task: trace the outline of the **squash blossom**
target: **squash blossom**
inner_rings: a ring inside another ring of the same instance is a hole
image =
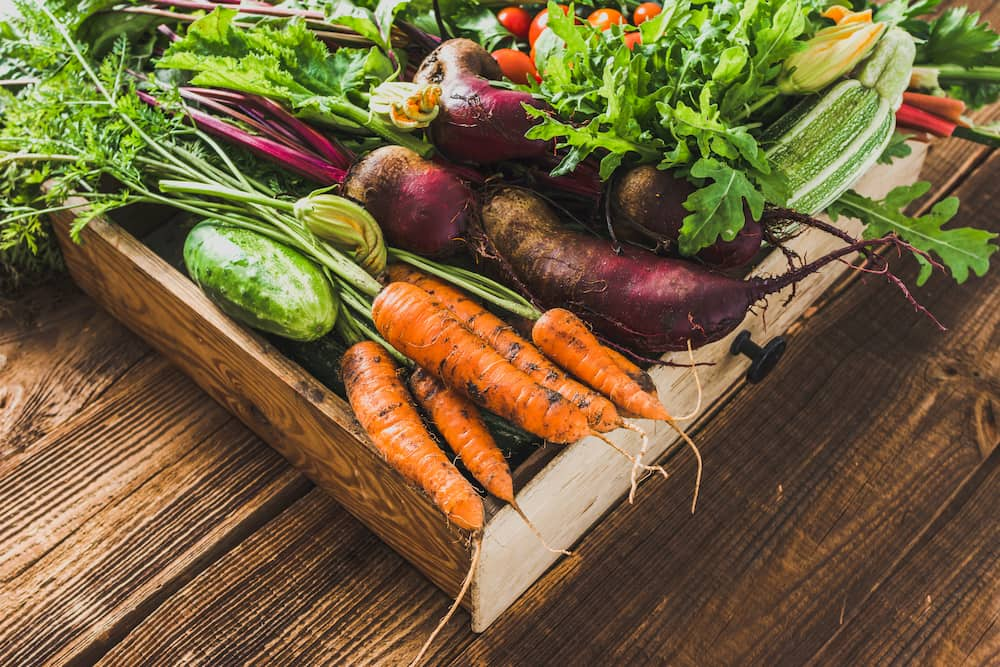
[[[872,23],[872,11],[854,12],[843,6],[833,5],[822,16],[835,20],[836,24],[821,30],[808,41],[804,50],[795,53],[785,60],[777,85],[782,94],[807,94],[819,91],[850,71],[867,56],[886,29],[886,23]]]
[[[312,234],[339,249],[352,253],[355,260],[371,275],[377,276],[384,271],[387,261],[387,251],[381,229],[375,219],[363,207],[348,199],[319,190],[294,202],[294,215]]]
[[[427,127],[437,116],[439,112],[438,103],[443,90],[437,85],[422,86],[418,84],[406,82],[385,82],[378,86],[373,92],[368,106],[373,113],[388,118],[396,128],[411,130]]]

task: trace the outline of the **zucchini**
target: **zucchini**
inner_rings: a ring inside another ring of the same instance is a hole
[[[320,268],[297,251],[260,234],[207,219],[195,226],[185,240],[183,256],[189,275],[215,304],[228,315],[254,328],[295,340],[306,341],[318,339],[334,328],[339,302],[328,279]]]
[[[846,79],[836,84],[820,95],[805,99],[776,121],[762,136],[769,162],[787,183],[789,195],[785,203],[788,207],[810,215],[821,212],[853,185],[877,160],[889,142],[895,127],[895,112],[908,81],[914,55],[913,39],[904,31],[894,28],[887,31],[855,79]]]

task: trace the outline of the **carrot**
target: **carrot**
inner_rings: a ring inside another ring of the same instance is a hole
[[[618,351],[609,347],[604,347],[613,362],[633,380],[646,392],[655,397],[657,396],[657,389],[652,379],[649,374]]]
[[[380,334],[397,350],[432,372],[448,386],[527,431],[554,443],[571,443],[591,434],[586,417],[579,409],[557,393],[540,386],[508,362],[483,340],[468,330],[450,313],[435,306],[433,298],[424,290],[406,283],[392,282],[377,295],[372,306],[373,321]]]
[[[966,110],[966,106],[963,101],[942,96],[911,92],[903,92],[903,99],[904,103],[958,124],[964,123],[962,117]]]
[[[470,484],[458,471],[428,433],[405,387],[397,374],[398,368],[387,351],[377,343],[366,341],[354,345],[345,353],[341,363],[341,369],[349,401],[359,422],[388,463],[405,477],[423,488],[448,518],[461,528],[477,531],[483,527],[484,511],[482,500]]]
[[[698,476],[692,508],[692,513],[696,505],[701,476],[702,464],[700,453],[691,439],[675,422],[673,418],[657,398],[644,391],[641,386],[616,364],[608,351],[576,315],[566,309],[557,308],[546,311],[535,323],[532,330],[532,340],[551,359],[582,381],[609,398],[621,409],[644,418],[665,421],[684,439],[694,452],[698,463]]]
[[[390,280],[409,283],[421,288],[433,297],[438,306],[449,311],[468,329],[484,340],[513,365],[531,377],[536,383],[561,395],[584,412],[591,427],[600,432],[608,432],[623,425],[614,405],[604,397],[573,379],[549,360],[533,345],[519,334],[508,324],[459,290],[436,278],[432,277],[403,264],[394,264],[389,267]]]
[[[516,501],[513,489],[513,481],[508,463],[482,418],[477,407],[461,395],[447,387],[424,369],[418,368],[410,377],[409,383],[413,394],[418,403],[426,411],[448,445],[461,457],[464,464],[472,474],[491,494],[509,504],[538,538],[545,548],[552,552],[571,555],[569,551],[550,547],[535,525],[531,522]]]
[[[409,385],[415,400],[427,413],[445,441],[455,453],[459,455],[471,474],[494,496],[509,503],[514,501],[513,482],[509,466],[502,452],[495,442],[475,405],[459,394],[446,387],[436,378],[422,369],[418,369],[410,376]]]
[[[672,418],[661,403],[655,399],[615,363],[608,350],[576,315],[565,309],[555,308],[545,312],[535,323],[532,330],[532,340],[548,357],[582,381],[609,398],[619,408],[644,418],[668,421]]]

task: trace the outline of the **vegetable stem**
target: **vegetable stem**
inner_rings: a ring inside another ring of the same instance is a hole
[[[185,193],[213,197],[250,204],[257,204],[270,207],[289,213],[294,213],[294,203],[274,198],[247,190],[239,190],[219,185],[192,181],[161,180],[158,185],[161,191],[169,193]]]
[[[536,320],[541,316],[541,312],[519,294],[477,273],[456,266],[439,264],[407,251],[395,248],[389,248],[390,257],[395,260],[404,262],[458,286],[492,304],[512,313],[531,320]]]
[[[329,110],[347,120],[369,128],[373,132],[386,140],[414,151],[423,157],[428,157],[434,152],[434,148],[430,144],[407,133],[399,131],[373,114],[349,102],[332,100],[328,105]]]

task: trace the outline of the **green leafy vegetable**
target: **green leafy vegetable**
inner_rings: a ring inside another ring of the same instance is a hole
[[[971,12],[965,7],[954,7],[948,9],[929,23],[925,41],[918,46],[917,62],[959,65],[969,67],[1000,64],[1000,37],[985,23],[980,22],[979,12]]]
[[[878,164],[890,164],[897,159],[907,157],[913,152],[907,142],[912,136],[896,129],[893,134],[888,145],[878,159]]]
[[[157,64],[157,68],[196,71],[193,84],[226,88],[264,96],[281,102],[312,117],[343,129],[368,132],[427,156],[432,150],[429,145],[397,129],[368,112],[367,105],[370,89],[393,76],[395,70],[388,58],[378,46],[367,49],[338,48],[332,55],[323,43],[313,35],[301,19],[292,19],[279,25],[261,24],[246,29],[235,26],[236,9],[219,8],[192,24],[184,38],[172,44]]]
[[[1000,36],[983,20],[978,12],[971,12],[965,7],[951,7],[932,18],[921,18],[936,8],[941,0],[891,0],[883,5],[875,7],[875,20],[898,24],[917,39],[916,63],[920,74],[920,88],[965,101],[970,107],[975,108],[994,102],[1000,97]]]
[[[956,282],[963,283],[967,280],[970,270],[978,276],[984,275],[988,269],[990,256],[999,249],[991,242],[998,234],[967,227],[947,229],[942,228],[957,212],[959,204],[958,198],[950,197],[935,204],[929,212],[921,216],[911,217],[902,212],[909,204],[929,191],[930,183],[919,182],[912,185],[898,187],[892,190],[883,201],[876,201],[851,191],[842,196],[828,211],[834,219],[841,214],[856,217],[866,224],[865,238],[876,238],[892,232],[919,250],[933,255],[949,269]],[[930,278],[933,267],[927,259],[919,255],[914,255],[922,267],[917,282],[920,286]]]
[[[780,205],[784,197],[756,140],[755,114],[777,96],[776,80],[783,60],[801,47],[808,9],[797,0],[752,0],[736,3],[697,3],[680,0],[666,4],[663,12],[640,27],[643,44],[632,51],[624,45],[621,27],[601,32],[579,24],[549,3],[549,28],[536,43],[536,58],[544,80],[533,88],[558,112],[555,116],[527,109],[542,121],[528,133],[529,138],[554,139],[567,151],[555,174],[567,173],[592,154],[600,158],[600,175],[606,179],[620,164],[657,163],[659,167],[676,169],[700,188],[684,204],[691,213],[684,222],[678,243],[682,252],[691,255],[720,237],[732,239],[744,225],[744,204],[758,217],[765,199]]]

